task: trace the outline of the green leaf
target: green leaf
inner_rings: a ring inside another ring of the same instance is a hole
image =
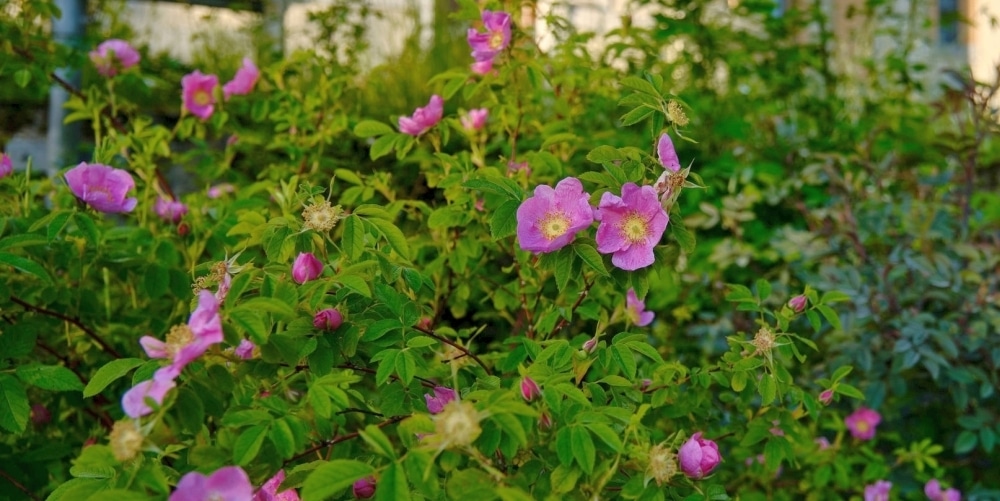
[[[411,499],[409,486],[404,468],[399,463],[395,463],[388,466],[383,472],[379,480],[375,498],[376,501],[407,501]]]
[[[229,319],[247,333],[255,344],[260,345],[266,344],[269,336],[269,332],[259,313],[251,309],[244,309],[236,308],[229,311]]]
[[[401,351],[395,358],[395,371],[404,384],[408,385],[412,381],[416,371],[416,363],[412,354],[408,351]]]
[[[22,68],[18,70],[14,73],[14,81],[18,87],[22,88],[26,88],[30,82],[32,77],[30,70]]]
[[[367,426],[364,430],[358,431],[361,437],[375,452],[393,461],[397,459],[397,455],[389,439],[381,429],[376,425],[372,424]]]
[[[482,174],[480,176],[466,181],[463,186],[470,189],[478,190],[505,196],[510,199],[520,201],[523,196],[523,189],[513,181],[507,178],[494,175]]]
[[[353,133],[362,138],[366,138],[388,134],[395,132],[389,125],[375,120],[363,120],[354,126]]]
[[[563,132],[564,133],[559,133],[550,135],[546,137],[541,146],[541,149],[544,149],[555,144],[562,143],[571,143],[575,142],[579,138],[575,134]]]
[[[395,143],[399,136],[398,134],[387,134],[378,138],[372,145],[370,151],[370,157],[373,161],[386,155],[392,151]]]
[[[976,433],[969,430],[965,430],[958,434],[955,444],[955,450],[956,454],[964,454],[970,452],[976,447],[978,440]]]
[[[557,456],[562,466],[567,467],[571,465],[573,459],[572,432],[571,433],[572,427],[565,427],[558,430],[556,437],[556,446]]]
[[[758,384],[758,391],[761,396],[761,406],[767,406],[776,399],[776,383],[773,375],[769,374],[764,374],[761,378]]]
[[[270,430],[269,437],[275,448],[280,456],[285,459],[289,459],[294,455],[296,448],[294,435],[288,421],[287,417],[275,421]]]
[[[819,302],[819,303],[824,304],[839,302],[851,301],[851,297],[847,294],[840,291],[831,291],[824,293]]]
[[[19,380],[7,374],[0,374],[0,427],[14,433],[21,433],[25,431],[30,415],[30,407],[25,389]]]
[[[596,248],[589,244],[585,243],[573,244],[573,249],[582,260],[586,264],[592,269],[596,271],[601,275],[605,277],[610,276],[605,266],[603,259],[596,249]]]
[[[623,452],[624,450],[622,442],[617,433],[609,426],[603,423],[594,422],[584,425],[615,452]]]
[[[410,248],[406,237],[400,229],[389,220],[374,218],[365,220],[376,227],[389,244],[391,248],[403,258],[408,261],[410,258]]]
[[[733,372],[742,371],[749,371],[761,366],[764,364],[764,360],[754,357],[749,358],[745,358],[734,364],[732,368]]]
[[[76,375],[68,368],[61,366],[53,366],[37,364],[19,366],[16,371],[18,378],[25,383],[45,390],[58,391],[79,391],[83,389],[84,385]]]
[[[864,394],[860,390],[853,386],[845,383],[838,383],[835,388],[836,393],[837,393],[853,398],[861,400],[865,400]]]
[[[345,252],[352,261],[359,259],[365,248],[365,234],[363,226],[358,217],[353,215],[347,217],[344,221],[343,234],[341,242]]]
[[[671,233],[674,238],[683,252],[687,254],[690,254],[694,252],[696,245],[696,240],[694,234],[680,221],[676,217],[672,219],[670,226]]]
[[[240,466],[246,465],[252,462],[258,454],[269,429],[269,425],[261,424],[249,428],[243,431],[236,440],[233,447],[233,463]]]
[[[303,485],[301,493],[303,501],[321,501],[332,497],[341,491],[353,485],[355,481],[371,475],[375,470],[369,465],[360,461],[339,459],[330,461],[317,467],[306,479]],[[385,488],[384,479],[379,484],[377,491]]]
[[[520,205],[520,202],[512,199],[505,202],[496,209],[493,214],[490,221],[490,227],[491,235],[494,240],[498,240],[506,237],[515,234],[517,226],[516,212]]]
[[[748,372],[734,372],[730,380],[730,384],[733,391],[738,392],[742,392],[746,387],[748,380]]]
[[[617,149],[607,145],[601,145],[589,152],[586,156],[587,160],[600,164],[626,159]]]
[[[647,118],[654,113],[653,109],[644,105],[634,109],[623,115],[620,119],[622,126],[628,126],[633,125]]]
[[[770,282],[764,279],[758,279],[756,282],[756,287],[761,301],[766,300],[770,296],[772,288]]]
[[[584,472],[589,475],[593,473],[596,457],[596,452],[592,437],[588,431],[580,425],[570,426],[571,445],[573,456]]]
[[[561,249],[554,254],[554,273],[557,287],[560,292],[564,291],[567,286],[572,274],[573,262],[574,254],[565,249]]]
[[[816,308],[830,324],[835,330],[839,331],[843,330],[839,317],[835,311],[828,306],[821,304],[817,304]]]
[[[36,276],[46,283],[51,283],[51,279],[48,273],[43,267],[31,260],[23,257],[12,254],[0,252],[0,265],[8,265],[22,272]]]
[[[836,383],[849,374],[853,370],[853,366],[846,365],[842,366],[835,370],[834,374],[832,376],[832,381]]]
[[[295,310],[284,301],[275,298],[265,297],[254,297],[245,301],[234,309],[234,311],[243,311],[264,312],[271,313],[285,320],[292,320],[295,316]]]
[[[622,80],[621,84],[625,87],[632,89],[641,93],[653,96],[660,97],[660,94],[654,86],[650,82],[638,77],[631,76]]]
[[[636,373],[637,368],[634,356],[632,352],[627,347],[619,345],[612,345],[610,348],[610,352],[612,357],[621,369],[625,376],[630,379],[634,378]]]

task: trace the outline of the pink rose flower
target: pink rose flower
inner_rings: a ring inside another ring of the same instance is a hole
[[[215,97],[214,93],[215,89],[218,85],[218,77],[214,75],[206,75],[197,70],[182,77],[182,94],[184,107],[193,115],[198,117],[203,121],[209,119],[214,112],[215,104]]]
[[[358,480],[352,485],[352,494],[357,499],[368,499],[374,496],[376,489],[376,481],[374,477],[369,476]]]
[[[470,65],[470,70],[474,73],[481,75],[485,75],[489,73],[493,70],[493,59],[489,59],[484,61],[476,61]]]
[[[834,394],[833,389],[828,389],[821,392],[819,396],[819,401],[825,405],[829,405],[832,401]]]
[[[807,305],[808,299],[804,294],[795,296],[788,301],[788,305],[795,313],[800,313],[804,310]]]
[[[485,125],[489,114],[489,110],[485,108],[481,108],[477,109],[473,109],[468,111],[466,115],[462,116],[460,120],[463,127],[468,130],[473,131],[481,130]]]
[[[472,49],[472,57],[477,61],[491,61],[511,43],[511,15],[505,12],[496,12],[484,10],[481,17],[486,32],[480,32],[471,28],[467,32],[468,43]]]
[[[319,277],[323,271],[324,265],[311,253],[304,252],[299,254],[294,263],[292,269],[292,276],[294,281],[300,284],[313,280]]]
[[[13,173],[13,167],[11,158],[5,153],[0,154],[0,179],[4,178]]]
[[[881,422],[881,417],[879,413],[871,409],[862,406],[853,413],[845,418],[845,424],[854,438],[861,440],[869,440],[874,437],[876,426]]]
[[[133,211],[137,203],[137,198],[126,198],[126,193],[135,187],[134,179],[127,171],[100,164],[88,164],[83,162],[65,173],[65,179],[71,191],[80,199],[99,212],[110,213],[121,213]]]
[[[338,310],[331,308],[327,308],[316,313],[314,316],[313,324],[315,328],[330,331],[338,329],[342,324],[343,318],[341,314]]]
[[[253,495],[252,501],[301,501],[298,493],[293,489],[288,489],[280,493],[276,492],[285,478],[285,474],[284,470],[279,470],[276,474],[262,485],[259,491]]]
[[[434,395],[426,394],[424,395],[428,411],[432,414],[437,414],[443,411],[444,406],[456,398],[455,390],[445,387],[438,386],[433,389]]]
[[[182,477],[168,501],[249,501],[254,498],[253,488],[247,475],[242,468],[235,466],[229,466],[218,469],[211,476],[206,476],[198,472],[190,472]]]
[[[252,91],[260,76],[260,72],[253,62],[250,58],[244,58],[241,67],[236,73],[233,79],[223,86],[224,99],[227,100],[234,95],[247,95]]]
[[[240,358],[244,360],[249,360],[253,358],[253,353],[256,346],[253,342],[247,339],[242,339],[240,343],[234,350],[234,354]]]
[[[140,54],[128,42],[118,39],[110,39],[99,44],[97,48],[89,53],[89,57],[95,66],[99,74],[105,77],[111,77],[138,64],[140,60]]]
[[[658,141],[657,147],[658,157],[661,164],[667,170],[675,173],[680,171],[681,167],[678,156],[676,152],[672,141],[670,137],[667,133],[662,133]]]
[[[175,223],[179,222],[188,212],[188,207],[183,203],[179,201],[166,199],[162,197],[158,197],[154,205],[154,212],[162,219]]]
[[[654,320],[655,316],[653,312],[644,310],[645,306],[644,301],[639,300],[634,290],[630,288],[627,293],[626,298],[626,312],[629,319],[633,324],[639,327],[643,327],[650,324]]]
[[[569,177],[560,181],[554,189],[545,185],[536,186],[534,195],[525,200],[517,209],[517,240],[523,250],[539,253],[551,252],[559,249],[570,243],[578,232],[591,225],[594,218],[593,210],[589,203],[589,195],[584,191],[581,183],[577,178]]]
[[[399,130],[403,133],[416,137],[426,132],[436,125],[441,120],[443,113],[443,99],[437,94],[431,96],[430,100],[427,106],[423,107],[418,107],[410,117],[402,116],[398,119]]]
[[[866,486],[864,490],[864,501],[889,501],[890,497],[889,497],[892,486],[891,482],[883,480],[880,480],[873,484]]]
[[[223,333],[221,321],[219,314],[219,300],[213,293],[207,290],[202,290],[199,294],[199,301],[197,306],[190,316],[187,325],[175,326],[167,336],[165,342],[149,336],[143,336],[139,341],[142,347],[151,358],[165,358],[170,360],[171,364],[167,367],[172,379],[182,371],[185,366],[202,355],[213,344],[221,343],[223,339]]]
[[[691,436],[689,440],[681,446],[678,452],[678,459],[682,470],[687,476],[695,479],[699,479],[710,473],[721,461],[717,445],[714,441],[702,438],[702,433],[698,432]]]
[[[952,488],[942,491],[940,483],[937,479],[933,479],[925,483],[924,492],[930,501],[961,501],[961,492],[956,489]]]
[[[630,271],[651,265],[655,261],[653,247],[660,241],[669,221],[669,217],[661,204],[652,186],[640,186],[630,182],[622,186],[622,196],[618,197],[606,191],[603,195],[594,217],[600,222],[596,236],[599,252],[612,255],[612,263],[619,268]]]
[[[153,379],[140,382],[124,394],[122,400],[122,407],[126,415],[136,419],[151,413],[153,410],[145,400],[152,399],[157,405],[161,405],[167,393],[176,386],[174,379],[176,375],[171,373],[168,366],[155,371]]]

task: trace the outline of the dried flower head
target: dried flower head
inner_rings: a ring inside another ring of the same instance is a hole
[[[131,419],[126,419],[114,423],[112,430],[109,437],[110,444],[114,457],[120,461],[125,461],[131,459],[137,455],[141,448],[145,438],[135,421]]]
[[[332,229],[339,221],[345,217],[344,211],[340,205],[332,206],[329,201],[323,200],[322,202],[313,204],[306,206],[302,213],[305,228],[314,230],[320,232],[326,232]]]
[[[775,346],[776,348],[776,340],[775,336],[769,327],[763,326],[757,332],[752,342],[756,349],[754,354],[763,354],[768,357]]]
[[[676,456],[665,444],[659,444],[652,447],[649,452],[649,464],[647,470],[647,479],[654,479],[659,487],[669,481],[678,471]]]
[[[442,411],[433,417],[435,424],[435,436],[439,438],[441,448],[470,446],[482,432],[480,425],[480,415],[471,403],[454,400],[445,405]]]
[[[688,124],[689,120],[680,104],[674,100],[670,100],[667,104],[667,116],[670,121],[678,126],[682,127]]]

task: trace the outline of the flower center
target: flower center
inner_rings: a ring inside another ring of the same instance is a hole
[[[199,90],[194,93],[193,98],[194,102],[198,105],[203,106],[210,104],[211,98],[208,92],[203,90]]]
[[[857,431],[863,433],[869,431],[869,425],[867,422],[863,421],[858,421],[855,425]]]
[[[635,212],[632,212],[623,219],[620,223],[619,228],[623,236],[628,242],[633,244],[645,241],[648,233],[648,225],[645,219]]]
[[[503,45],[504,37],[503,33],[499,31],[494,31],[489,40],[489,47],[494,50],[500,50]]]
[[[171,359],[175,358],[177,353],[186,346],[192,343],[194,339],[194,335],[190,328],[187,324],[180,324],[172,327],[166,338],[167,350],[170,355]]]
[[[564,235],[569,230],[570,224],[569,219],[565,213],[561,211],[554,211],[546,214],[544,218],[540,221],[539,226],[543,237],[547,240],[551,241]]]

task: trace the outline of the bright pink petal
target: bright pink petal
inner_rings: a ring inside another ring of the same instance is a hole
[[[673,172],[678,172],[681,168],[680,162],[672,141],[670,137],[667,133],[663,133],[660,137],[658,143],[657,148],[659,160],[661,164],[666,169]]]
[[[151,358],[168,358],[169,354],[166,343],[150,336],[142,336],[139,341],[147,355]]]

